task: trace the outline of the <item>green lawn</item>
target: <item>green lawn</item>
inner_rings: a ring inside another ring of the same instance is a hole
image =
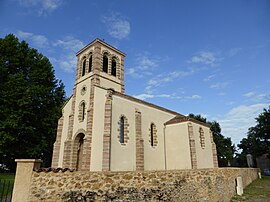
[[[0,180],[5,180],[3,179],[8,180],[13,180],[14,182],[15,174],[11,173],[0,173]]]
[[[256,180],[244,189],[244,194],[241,196],[236,196],[230,201],[233,202],[269,202],[270,200],[270,176],[263,176],[262,179],[260,179]]]

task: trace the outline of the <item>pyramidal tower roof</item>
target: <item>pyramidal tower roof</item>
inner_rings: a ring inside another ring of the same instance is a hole
[[[114,47],[109,44],[98,38],[97,38],[91,42],[76,53],[76,57],[77,56],[86,49],[91,46],[97,43],[103,44],[102,45],[107,47],[111,49],[124,56],[126,56],[126,54]]]

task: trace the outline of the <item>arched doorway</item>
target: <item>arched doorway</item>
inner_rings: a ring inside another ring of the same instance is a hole
[[[84,137],[85,135],[83,133],[79,133],[75,139],[75,141],[76,147],[75,145],[76,151],[76,170],[80,170],[82,169],[83,153]]]

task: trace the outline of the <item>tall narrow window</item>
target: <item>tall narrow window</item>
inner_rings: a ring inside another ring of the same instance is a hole
[[[78,118],[80,122],[83,122],[85,118],[86,108],[86,106],[85,101],[82,101],[79,105],[79,113]]]
[[[103,57],[103,72],[109,73],[108,72],[108,58],[107,54],[104,54]]]
[[[111,69],[112,67],[111,71],[111,75],[116,76],[116,59],[114,58],[113,57],[112,62]]]
[[[82,106],[82,122],[85,118],[85,103],[83,101],[81,108]]]
[[[121,144],[124,143],[124,119],[123,115],[120,119],[120,142]]]
[[[156,147],[158,143],[157,134],[157,129],[155,124],[153,123],[150,124],[149,133],[150,131],[149,136],[150,139],[149,140],[150,145],[154,148]]]
[[[154,124],[152,123],[150,127],[150,140],[151,146],[154,146]]]
[[[82,67],[82,76],[86,75],[85,74],[86,66],[86,59],[84,59]]]
[[[89,59],[89,67],[88,72],[91,72],[92,70],[92,54]]]

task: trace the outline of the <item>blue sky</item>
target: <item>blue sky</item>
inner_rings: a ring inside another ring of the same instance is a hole
[[[0,0],[0,38],[12,32],[21,40],[25,40],[32,46],[49,58],[54,67],[57,78],[61,79],[66,87],[67,96],[71,95],[75,77],[76,58],[75,53],[87,44],[96,38],[104,39],[108,43],[116,47],[127,54],[125,61],[125,93],[178,112],[185,115],[191,113],[204,115],[208,120],[216,120],[221,124],[223,136],[231,137],[234,143],[238,143],[246,135],[247,129],[255,124],[254,118],[265,108],[269,107],[270,99],[270,1],[266,0],[254,1],[188,0],[184,1],[174,0],[167,1],[163,0],[134,1],[120,0],[107,1],[103,0],[83,0],[77,1],[65,0]]]

